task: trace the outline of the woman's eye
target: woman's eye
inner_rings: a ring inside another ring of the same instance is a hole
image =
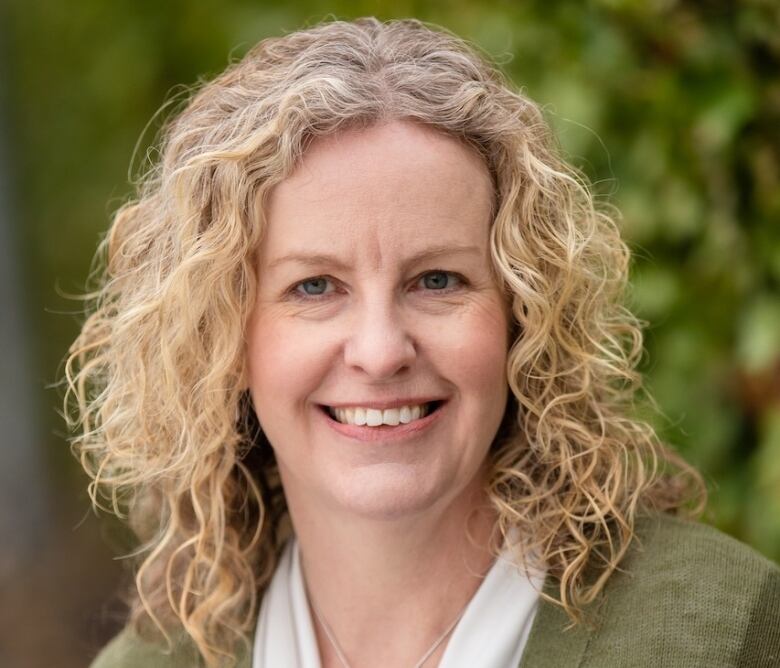
[[[446,291],[458,286],[462,282],[458,275],[451,272],[443,271],[432,271],[423,275],[420,280],[421,284],[425,289],[437,291]]]
[[[295,284],[290,291],[293,297],[305,301],[311,301],[324,299],[336,291],[333,280],[325,276],[319,276],[306,279]],[[417,280],[417,287],[424,290],[443,293],[455,290],[465,285],[465,280],[458,274],[449,271],[438,270],[426,272]]]
[[[315,298],[327,294],[333,290],[327,290],[331,280],[325,277],[314,277],[300,282],[294,286],[294,293],[301,298]]]

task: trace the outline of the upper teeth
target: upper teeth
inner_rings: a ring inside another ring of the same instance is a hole
[[[428,411],[428,404],[417,405],[383,410],[359,407],[341,408],[330,409],[338,422],[355,425],[378,426],[383,424],[395,426],[400,423],[405,424],[425,416]]]

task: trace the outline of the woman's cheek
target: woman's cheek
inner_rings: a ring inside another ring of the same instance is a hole
[[[326,322],[314,322],[293,318],[267,318],[257,324],[252,333],[252,339],[249,343],[249,367],[250,384],[260,399],[278,406],[282,403],[303,405],[322,383],[337,361],[338,337],[332,325]]]
[[[487,295],[470,304],[468,308],[455,313],[449,322],[440,322],[437,329],[440,333],[438,344],[439,349],[446,352],[450,372],[457,371],[460,377],[467,379],[476,386],[485,387],[494,390],[498,378],[504,379],[508,344],[506,316],[500,300]]]

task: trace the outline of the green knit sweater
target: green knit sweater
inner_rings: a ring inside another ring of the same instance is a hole
[[[581,668],[670,667],[780,667],[780,569],[744,545],[707,526],[662,515],[637,523],[639,539],[621,565],[621,571],[612,575],[606,587],[604,599],[595,614],[596,626],[579,625],[567,630],[568,619],[558,606],[541,601],[519,668],[577,667]],[[102,650],[91,668],[189,668],[201,665],[191,644],[181,641],[170,654],[140,639],[127,627]],[[237,668],[251,668],[251,655],[240,653]],[[549,581],[544,585],[553,591],[556,583]]]

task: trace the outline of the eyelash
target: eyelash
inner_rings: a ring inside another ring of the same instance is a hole
[[[313,302],[322,301],[328,298],[329,293],[324,293],[320,295],[307,295],[298,289],[304,284],[315,280],[324,279],[330,281],[335,281],[331,277],[322,275],[310,277],[295,284],[290,288],[289,293],[291,297],[300,301],[307,302]],[[424,278],[432,274],[443,274],[456,279],[457,286],[437,290],[432,288],[431,292],[442,294],[447,294],[466,285],[467,281],[460,273],[443,270],[430,270],[422,274],[415,279],[415,284],[420,282]]]

